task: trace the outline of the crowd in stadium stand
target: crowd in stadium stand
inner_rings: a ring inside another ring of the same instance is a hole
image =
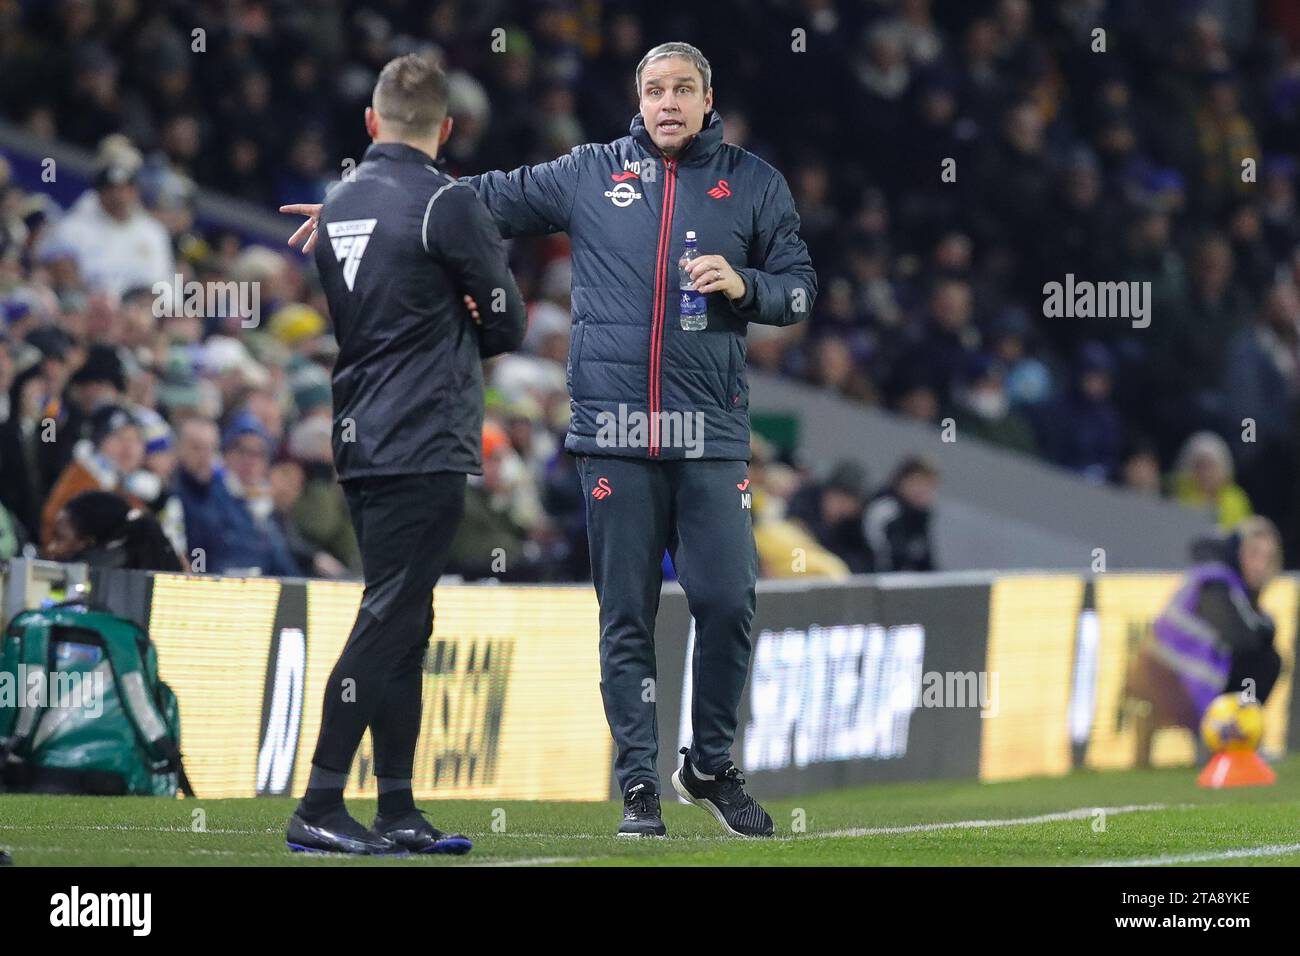
[[[1225,527],[1256,510],[1279,522],[1292,560],[1300,553],[1300,221],[1295,202],[1300,131],[1300,12],[1281,0],[1151,0],[1147,2],[988,0],[791,0],[734,4],[735,16],[691,16],[648,3],[548,2],[121,2],[0,0],[0,116],[30,133],[96,153],[94,186],[67,208],[0,168],[0,557],[29,542],[52,557],[118,552],[104,560],[169,562],[149,533],[128,533],[128,516],[152,515],[182,563],[197,570],[347,576],[359,573],[357,549],[331,468],[329,368],[336,348],[309,261],[275,243],[251,244],[195,218],[196,187],[259,204],[318,201],[368,145],[360,119],[379,69],[394,54],[428,50],[448,67],[455,129],[444,159],[455,174],[546,161],[580,143],[623,136],[636,107],[632,72],[646,48],[665,39],[689,39],[710,56],[726,138],[773,162],[789,179],[822,288],[811,321],[786,329],[750,327],[749,363],[905,416],[1047,460],[1086,477],[1209,511]],[[569,320],[567,239],[556,236],[512,243],[512,264],[531,310],[525,349],[492,363],[483,479],[474,481],[450,571],[472,577],[565,581],[588,576],[581,490],[562,443]],[[867,474],[849,462],[811,462],[755,439],[756,532],[764,575],[934,568],[928,513],[940,475],[935,461],[909,459],[893,475]],[[1045,317],[1043,285],[1075,280],[1151,282],[1153,322]],[[152,285],[178,274],[201,281],[258,283],[262,321],[245,329],[237,317],[161,315]],[[1244,408],[1255,432],[1242,440]]]

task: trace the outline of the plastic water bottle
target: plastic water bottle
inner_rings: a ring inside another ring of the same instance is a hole
[[[685,331],[703,331],[707,325],[707,304],[705,295],[693,288],[693,280],[688,270],[689,263],[700,256],[697,246],[696,233],[689,230],[686,234],[684,253],[679,261],[680,314],[681,328]]]

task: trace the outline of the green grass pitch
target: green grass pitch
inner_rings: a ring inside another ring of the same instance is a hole
[[[621,815],[618,804],[478,801],[429,801],[423,804],[436,826],[469,834],[476,847],[467,857],[346,858],[290,853],[283,844],[283,825],[295,802],[291,799],[181,800],[0,795],[0,849],[9,849],[17,865],[110,866],[192,866],[741,865],[1214,865],[1300,865],[1300,755],[1275,765],[1279,778],[1275,785],[1220,791],[1199,789],[1192,769],[1089,773],[1009,783],[931,782],[858,787],[766,803],[778,826],[775,840],[726,838],[709,815],[671,799],[663,809],[670,836],[661,840],[621,840],[612,836]],[[366,823],[374,812],[374,802],[358,801],[351,808]],[[196,809],[204,810],[206,831],[196,833],[191,822]]]

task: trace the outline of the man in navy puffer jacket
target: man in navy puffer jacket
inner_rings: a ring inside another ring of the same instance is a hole
[[[609,144],[587,144],[548,164],[469,177],[505,237],[567,231],[572,242],[572,328],[568,367],[572,416],[564,447],[577,456],[586,497],[593,577],[601,609],[601,669],[605,709],[617,746],[616,773],[626,798],[621,835],[663,835],[658,802],[656,714],[647,680],[656,676],[653,635],[661,583],[661,555],[668,548],[696,623],[691,747],[672,781],[681,796],[709,810],[729,833],[771,835],[772,820],[748,795],[729,755],[749,664],[757,569],[746,471],[750,453],[745,337],[747,322],[787,325],[807,317],[818,286],[783,175],[744,149],[724,143],[705,57],[691,45],[670,42],[649,51],[636,72],[640,109],[627,136]],[[679,262],[688,230],[696,234],[702,255],[689,266],[697,289],[707,295],[707,328],[685,332],[679,321]]]

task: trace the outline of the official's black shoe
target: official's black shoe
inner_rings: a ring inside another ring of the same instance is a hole
[[[327,814],[319,820],[309,821],[296,812],[289,819],[286,840],[287,847],[296,852],[343,853],[365,855],[389,855],[407,852],[392,840],[368,830],[344,810],[340,809]]]
[[[402,848],[414,853],[464,855],[472,850],[472,842],[461,834],[446,834],[432,826],[419,809],[413,809],[386,819],[382,814],[376,817],[372,828],[375,833],[392,841]]]
[[[662,820],[659,795],[649,783],[642,782],[630,787],[625,796],[623,819],[618,829],[617,836],[627,838],[652,837],[665,837],[666,827]]]
[[[737,836],[773,836],[774,828],[772,818],[744,789],[745,780],[740,770],[730,763],[717,775],[711,776],[698,773],[692,765],[689,756],[685,756],[683,766],[673,773],[671,778],[674,788],[683,799],[708,811],[728,833]],[[682,748],[681,754],[688,755],[688,748]]]

